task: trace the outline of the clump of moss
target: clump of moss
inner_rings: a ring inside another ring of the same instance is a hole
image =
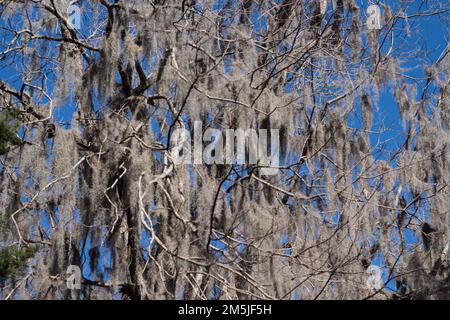
[[[12,247],[6,247],[0,250],[0,279],[3,279],[11,277],[17,277],[21,275],[25,269],[26,263],[29,258],[33,257],[37,250],[37,248],[33,247],[18,248]]]
[[[20,143],[20,141],[16,134],[18,127],[18,123],[16,117],[10,112],[4,111],[0,111],[0,155],[6,153],[8,144],[16,144],[16,145]]]

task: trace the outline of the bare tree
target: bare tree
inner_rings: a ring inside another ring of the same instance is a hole
[[[0,212],[3,224],[0,240],[1,248],[34,248],[34,256],[24,255],[27,262],[20,275],[1,279],[0,296],[5,298],[76,299],[334,299],[449,298],[449,240],[450,236],[449,157],[450,90],[448,46],[432,61],[419,38],[425,34],[418,20],[438,17],[448,23],[449,4],[445,1],[376,1],[382,13],[381,29],[368,27],[367,19],[378,18],[359,0],[317,1],[270,1],[136,0],[132,1],[0,0],[0,108],[15,114],[20,123],[17,140],[0,158]],[[172,151],[180,145],[174,134],[179,128],[194,134],[195,121],[201,121],[203,129],[280,129],[281,143],[278,175],[263,175],[264,164],[176,163]],[[398,126],[382,118],[379,110],[385,94],[398,106]],[[71,264],[82,268],[81,291],[66,288],[66,270]],[[424,71],[421,78],[409,75],[406,63],[413,61]],[[380,285],[370,285],[376,276]]]

